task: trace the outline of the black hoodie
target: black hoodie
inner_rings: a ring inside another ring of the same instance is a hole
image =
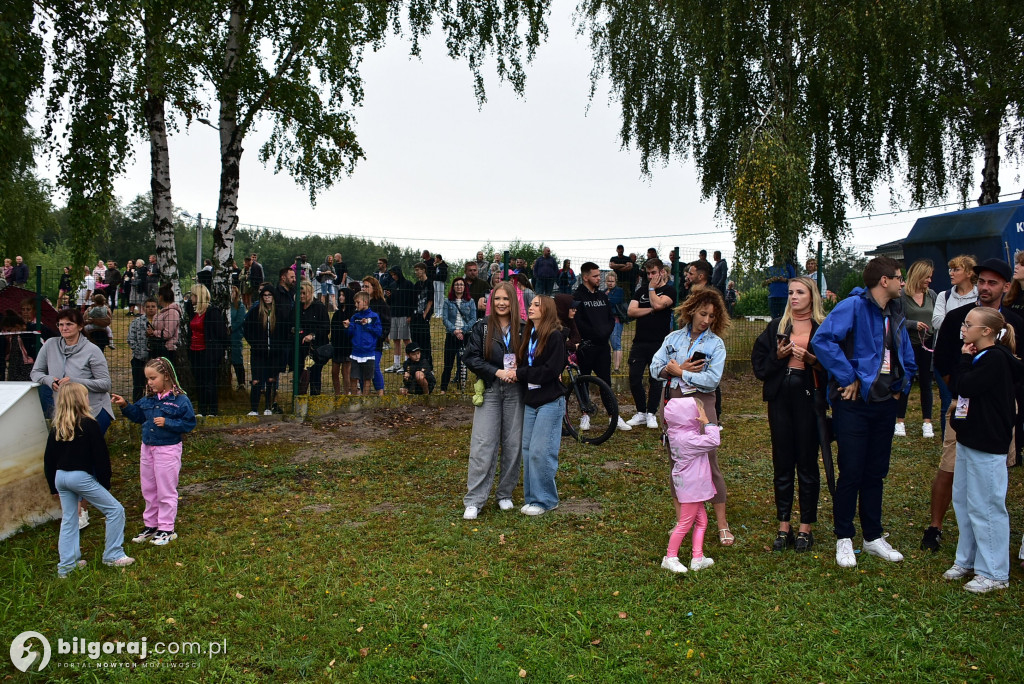
[[[400,268],[394,265],[389,271],[394,277],[394,283],[390,288],[391,294],[390,301],[391,313],[391,317],[409,317],[414,313],[416,301],[413,284],[405,278]]]
[[[607,344],[614,328],[614,319],[611,307],[607,295],[599,290],[592,292],[582,283],[574,292],[573,297],[578,303],[574,320],[582,340],[600,344]]]
[[[1024,366],[1004,345],[996,344],[974,355],[962,354],[957,369],[957,393],[951,425],[956,430],[957,442],[967,447],[991,454],[1007,454],[1013,433],[1015,418],[1015,385],[1024,379]],[[965,400],[967,404],[965,417],[957,417]]]

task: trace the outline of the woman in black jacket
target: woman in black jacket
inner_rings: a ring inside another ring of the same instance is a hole
[[[340,287],[337,291],[337,308],[330,322],[330,340],[333,348],[332,371],[332,386],[336,397],[349,392],[350,384],[350,370],[352,345],[351,337],[345,329],[343,322],[348,320],[355,310],[350,289],[345,287]]]
[[[501,470],[496,495],[500,510],[513,509],[512,493],[518,482],[522,450],[523,406],[523,390],[516,380],[516,351],[520,345],[522,330],[515,291],[511,283],[500,283],[493,293],[490,315],[474,324],[467,338],[464,354],[464,363],[484,384],[483,403],[475,407],[468,465],[467,492],[464,498],[464,519],[475,520],[488,497],[498,463],[498,454],[501,449]]]
[[[559,502],[555,478],[557,472],[562,423],[566,405],[561,375],[566,365],[566,347],[554,300],[549,297],[535,297],[529,309],[527,326],[517,354],[516,379],[523,388],[525,406],[523,424],[523,437],[524,505],[520,512],[530,516],[541,515],[558,507]]]
[[[825,388],[823,370],[814,355],[810,341],[824,316],[818,287],[809,278],[799,277],[789,280],[787,304],[783,315],[771,321],[755,342],[751,360],[756,377],[763,382],[763,400],[767,402],[774,468],[774,489],[779,527],[772,549],[779,552],[791,547],[800,553],[813,547],[812,524],[816,523],[820,486],[818,463],[818,438],[814,388]],[[790,523],[794,497],[794,468],[799,480],[800,527],[795,538]]]
[[[300,361],[304,366],[306,357],[312,358],[313,362],[301,375],[299,390],[299,395],[306,394],[307,388],[312,396],[321,395],[322,379],[322,370],[327,360],[318,356],[316,350],[329,343],[328,335],[330,323],[326,306],[321,302],[314,298],[312,282],[304,280],[300,287],[300,302],[302,308],[300,312]]]
[[[265,284],[259,289],[258,300],[248,312],[242,333],[250,345],[251,365],[250,416],[256,416],[261,393],[266,392],[266,399],[264,415],[271,415],[276,409],[276,394],[278,383],[278,376],[285,364],[287,351],[290,347],[290,330],[289,321],[279,315],[275,305],[274,290],[269,284]]]

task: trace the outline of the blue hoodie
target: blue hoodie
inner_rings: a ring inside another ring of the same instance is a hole
[[[377,341],[382,337],[382,327],[379,316],[369,308],[362,311],[354,311],[349,319],[349,324],[346,330],[352,340],[352,356],[366,358],[375,356]],[[370,322],[364,325],[362,321],[369,318]]]
[[[917,370],[912,346],[905,325],[906,319],[899,299],[890,300],[884,312],[864,288],[854,288],[848,297],[840,302],[820,325],[812,340],[816,356],[828,372],[830,381],[830,397],[834,403],[838,395],[838,388],[845,387],[860,379],[860,396],[865,402],[878,401],[909,390],[912,378]],[[886,317],[891,319],[890,326],[894,340],[898,340],[897,366],[888,377],[888,382],[880,376]]]
[[[122,413],[131,421],[142,424],[142,443],[151,446],[163,446],[181,443],[183,434],[192,431],[196,426],[196,420],[193,408],[187,396],[183,394],[176,396],[172,394],[163,399],[148,395],[133,404],[128,404],[122,408]],[[152,420],[157,417],[162,417],[166,420],[163,427],[156,426]]]

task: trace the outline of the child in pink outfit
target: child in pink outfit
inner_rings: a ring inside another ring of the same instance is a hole
[[[112,401],[121,408],[125,417],[142,425],[142,441],[140,461],[141,488],[146,504],[143,516],[144,530],[131,540],[136,543],[147,542],[161,546],[177,539],[175,526],[178,498],[177,490],[182,456],[182,435],[196,428],[196,418],[191,403],[178,383],[173,366],[165,357],[151,359],[144,368],[148,388],[147,395],[134,404],[128,404],[122,396],[112,395]]]
[[[666,554],[661,567],[679,573],[687,572],[687,566],[678,560],[678,551],[687,532],[692,528],[692,558],[690,569],[695,571],[704,569],[714,564],[713,558],[703,556],[703,542],[708,520],[704,504],[715,496],[716,490],[712,481],[708,453],[720,445],[720,427],[709,422],[701,402],[694,397],[671,398],[663,409],[673,466],[671,476],[678,519],[676,526],[671,533]]]

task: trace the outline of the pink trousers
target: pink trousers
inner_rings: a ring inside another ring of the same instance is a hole
[[[693,527],[692,542],[692,558],[703,558],[703,543],[708,520],[704,502],[695,502],[693,503],[680,503],[679,518],[676,526],[670,535],[666,556],[671,558],[678,557],[678,551],[687,532]]]
[[[181,465],[182,443],[172,445],[154,446],[141,444],[140,475],[142,493],[146,503],[143,518],[144,525],[164,531],[174,531],[178,500],[177,489]]]

